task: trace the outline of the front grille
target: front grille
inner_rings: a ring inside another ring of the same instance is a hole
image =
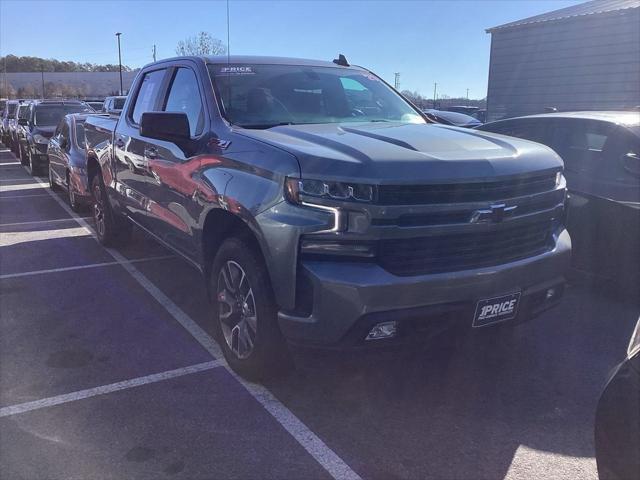
[[[501,228],[490,232],[440,235],[424,237],[382,240],[380,244],[378,261],[383,268],[396,275],[405,276],[450,272],[497,265],[533,256],[549,250],[553,244],[551,220],[512,227]]]
[[[490,201],[516,197],[544,192],[555,188],[556,180],[556,172],[552,172],[534,176],[490,182],[481,182],[450,184],[413,185],[383,185],[379,187],[377,203],[383,205],[408,205],[454,203],[485,201]]]

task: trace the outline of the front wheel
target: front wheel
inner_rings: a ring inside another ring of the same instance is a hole
[[[128,242],[131,236],[132,230],[132,225],[125,219],[117,218],[111,208],[101,174],[98,172],[92,180],[93,206],[93,215],[96,233],[100,243],[106,246],[115,246],[124,244]]]
[[[251,380],[265,380],[282,374],[292,365],[287,346],[277,324],[277,310],[266,267],[260,253],[245,240],[238,238],[228,238],[220,247],[213,262],[210,279],[210,290],[213,302],[215,327],[225,358],[234,371]]]

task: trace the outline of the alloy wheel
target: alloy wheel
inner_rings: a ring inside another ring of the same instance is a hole
[[[228,346],[239,359],[247,359],[253,351],[257,333],[257,315],[254,294],[248,278],[244,270],[237,262],[230,260],[224,264],[219,273],[218,278],[217,296],[219,312],[219,319],[222,332]]]

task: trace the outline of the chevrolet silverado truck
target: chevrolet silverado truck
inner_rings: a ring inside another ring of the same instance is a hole
[[[94,199],[93,213],[98,238],[107,246],[126,241],[135,224],[203,272],[212,305],[212,322],[227,361],[240,375],[260,379],[279,372],[289,361],[288,344],[336,348],[399,343],[461,321],[468,330],[525,321],[557,303],[563,293],[564,273],[569,263],[571,243],[563,224],[566,189],[561,158],[547,147],[526,140],[431,123],[420,111],[370,71],[349,64],[343,56],[332,62],[266,57],[234,56],[228,57],[182,57],[155,62],[140,70],[119,116],[88,116],[85,125],[88,176]]]

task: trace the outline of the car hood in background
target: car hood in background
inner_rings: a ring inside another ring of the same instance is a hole
[[[33,131],[33,135],[38,134],[46,138],[51,138],[56,130],[56,126],[42,126],[40,127],[35,127]]]
[[[325,179],[360,181],[364,183],[391,184],[404,184],[433,182],[493,179],[497,176],[526,175],[542,171],[561,168],[563,164],[559,156],[551,149],[536,143],[475,130],[432,124],[372,123],[344,123],[282,126],[261,130],[241,129],[238,133],[286,150],[295,155],[299,162],[303,178],[319,177]]]

